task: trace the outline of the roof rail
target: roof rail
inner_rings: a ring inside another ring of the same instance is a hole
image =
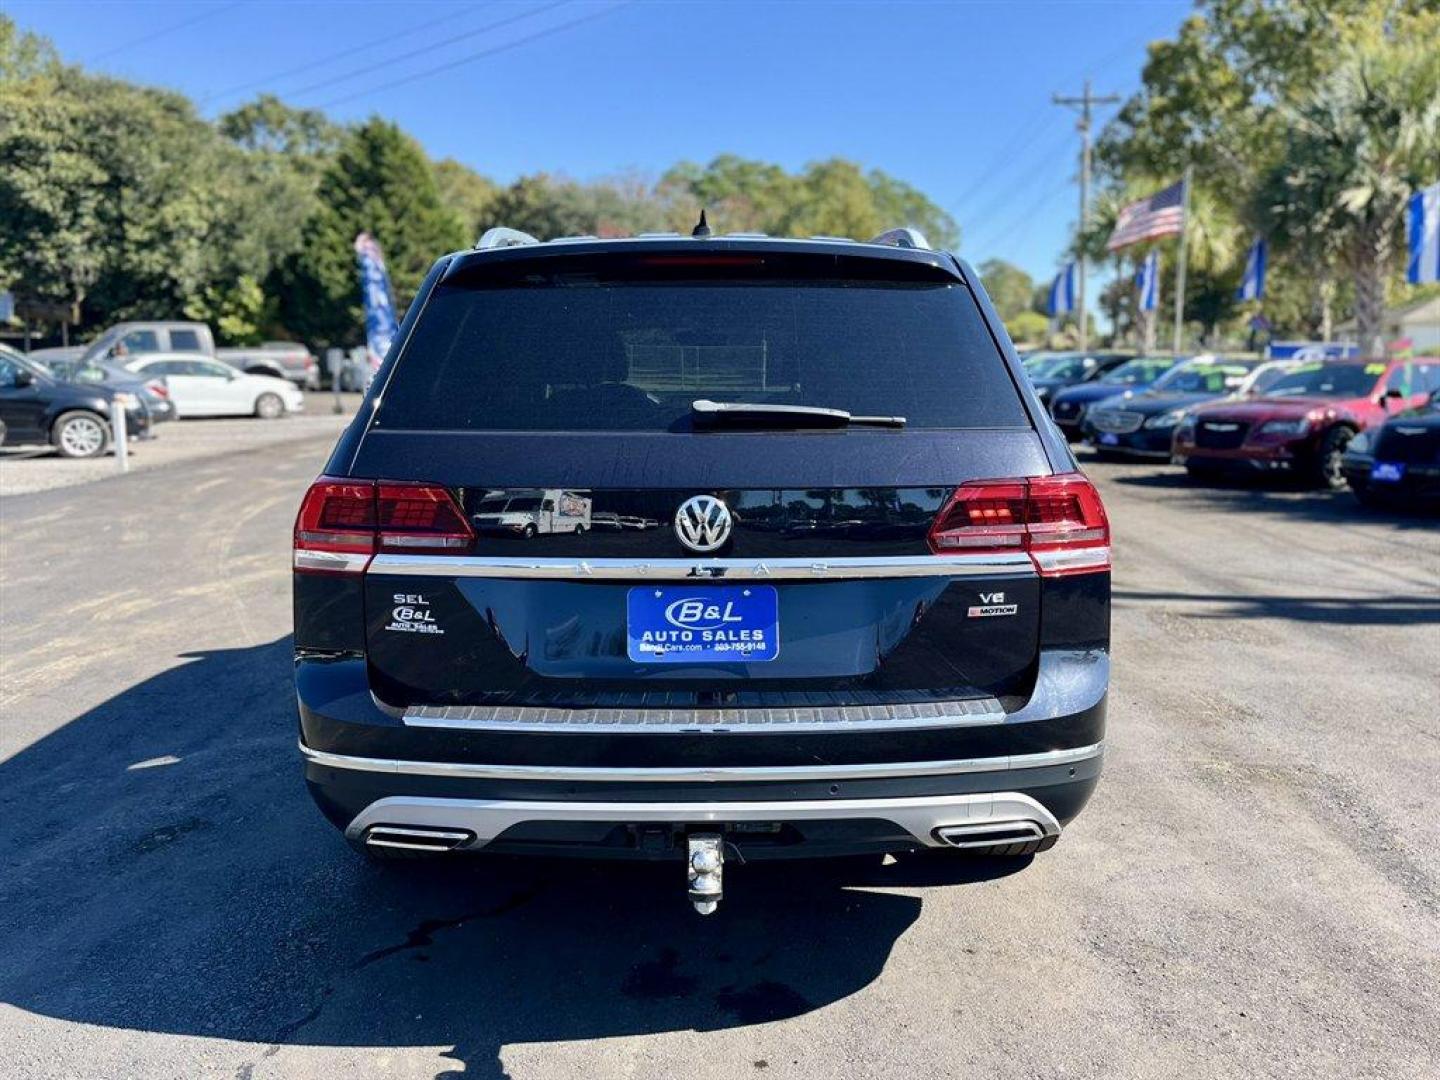
[[[905,227],[886,230],[872,239],[869,243],[907,248],[930,249],[930,245],[922,233],[917,229]]]
[[[493,249],[541,243],[531,235],[521,231],[505,227],[491,227],[480,237],[475,246],[476,250]]]

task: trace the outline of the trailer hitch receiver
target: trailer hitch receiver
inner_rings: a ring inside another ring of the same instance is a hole
[[[703,915],[713,914],[723,894],[722,878],[724,857],[722,837],[717,833],[696,833],[687,837],[687,871],[689,883],[689,897],[697,912]]]

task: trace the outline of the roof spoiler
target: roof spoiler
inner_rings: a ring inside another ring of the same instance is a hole
[[[540,244],[540,240],[529,234],[519,230],[501,226],[487,229],[474,246],[477,251]],[[909,227],[901,227],[885,231],[870,240],[871,244],[909,249],[931,250],[931,245],[919,230]],[[760,233],[734,234],[740,237],[763,237]],[[588,236],[561,238],[568,240],[594,239]],[[641,234],[646,237],[673,236],[668,234]],[[823,239],[844,240],[839,237],[815,237],[811,239]]]

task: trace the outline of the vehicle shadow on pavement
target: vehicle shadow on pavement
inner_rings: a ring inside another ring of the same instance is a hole
[[[1248,595],[1224,593],[1211,594],[1167,591],[1151,591],[1116,588],[1111,596],[1117,606],[1140,603],[1159,603],[1169,606],[1184,603],[1214,605],[1205,611],[1184,613],[1186,618],[1228,620],[1242,618],[1265,618],[1364,626],[1395,625],[1416,625],[1440,623],[1440,599],[1410,595],[1385,597]]]
[[[615,864],[488,858],[376,867],[354,853],[321,817],[303,788],[295,741],[289,637],[262,646],[191,654],[177,666],[127,688],[0,764],[0,1000],[39,1015],[92,1025],[249,1042],[254,1053],[235,1075],[259,1073],[288,1046],[443,1047],[440,1076],[504,1076],[499,1054],[506,1045],[743,1026],[801,1015],[856,993],[881,974],[894,944],[917,919],[923,901],[894,887],[963,885],[1015,873],[1030,860],[902,858],[726,866],[727,899],[709,919],[693,914],[685,897],[683,864]]]

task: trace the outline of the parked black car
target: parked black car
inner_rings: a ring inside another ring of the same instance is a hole
[[[1353,493],[1362,504],[1373,507],[1394,508],[1415,505],[1440,506],[1440,391],[1434,391],[1426,405],[1397,414],[1378,427],[1357,434],[1348,444],[1341,460],[1341,469]]]
[[[1069,352],[1032,357],[1025,363],[1025,369],[1040,401],[1047,406],[1054,394],[1068,387],[1091,382],[1132,359],[1134,353],[1102,352]]]
[[[115,390],[134,394],[143,398],[150,417],[152,438],[154,425],[176,419],[177,413],[164,378],[146,378],[114,363],[63,359],[43,363],[32,360],[32,366],[41,366],[56,377],[67,382],[105,385]]]
[[[1115,456],[1170,458],[1174,433],[1188,409],[1198,404],[1243,391],[1246,378],[1257,365],[1254,361],[1221,361],[1201,358],[1188,361],[1173,368],[1142,393],[1102,402],[1088,409],[1080,426],[1086,441],[1104,457]]]
[[[1069,440],[1076,441],[1081,437],[1081,424],[1086,410],[1097,402],[1125,394],[1137,394],[1151,386],[1162,376],[1180,362],[1178,357],[1149,356],[1130,359],[1093,380],[1060,389],[1053,394],[1049,405],[1052,419]]]
[[[56,378],[38,363],[33,363],[10,348],[0,345],[0,421],[4,421],[6,444],[51,444],[65,457],[80,458],[100,456],[111,446],[111,416],[116,405],[125,409],[128,434],[138,438],[149,434],[151,423],[149,413],[141,396],[104,385],[67,382]]]
[[[691,900],[713,911],[724,859],[965,848],[1014,855],[1047,849],[1087,800],[1100,774],[1109,665],[1110,538],[1101,500],[1044,414],[972,269],[906,229],[868,243],[705,237],[544,243],[501,229],[432,267],[362,408],[301,505],[294,533],[295,665],[305,777],[319,806],[353,843],[375,856],[474,850],[688,859]],[[597,527],[478,531],[471,524],[479,502],[529,490],[573,500],[565,516]]]

